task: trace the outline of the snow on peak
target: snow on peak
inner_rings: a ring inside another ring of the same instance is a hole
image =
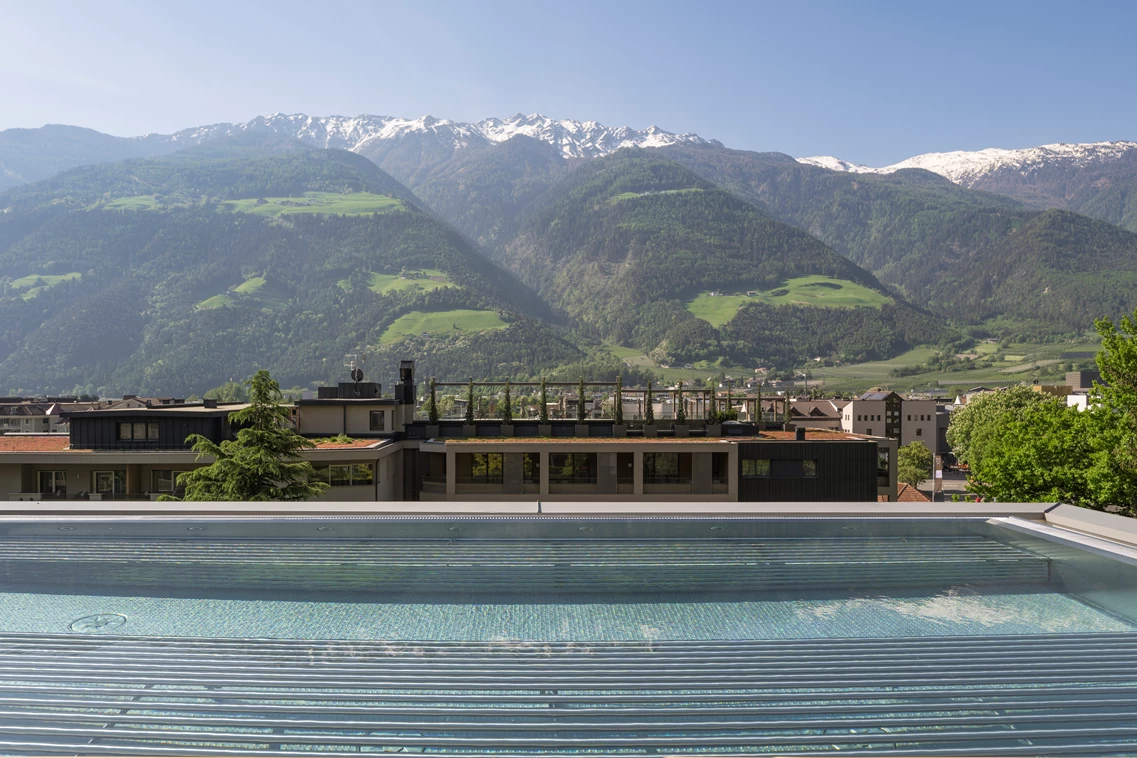
[[[166,139],[187,144],[197,144],[213,138],[252,132],[270,132],[289,136],[320,147],[357,151],[416,133],[429,134],[455,149],[488,142],[503,142],[515,136],[522,135],[552,144],[567,158],[588,158],[602,156],[625,147],[660,147],[677,144],[702,144],[707,142],[696,134],[675,134],[653,126],[643,130],[635,130],[628,127],[608,127],[596,122],[549,118],[540,114],[518,114],[504,119],[489,118],[473,123],[462,123],[426,115],[413,119],[377,115],[311,117],[303,114],[272,113],[241,124],[217,124],[184,130],[169,136],[149,135],[143,139]]]
[[[829,156],[796,159],[801,163],[841,171],[886,174],[902,169],[919,168],[941,175],[955,183],[970,186],[998,171],[1011,170],[1026,175],[1037,169],[1054,166],[1066,166],[1076,168],[1113,161],[1133,150],[1137,150],[1137,142],[1120,141],[1075,144],[1058,143],[1023,149],[1007,149],[991,148],[978,151],[955,151],[919,155],[889,166],[874,168],[851,163]]]

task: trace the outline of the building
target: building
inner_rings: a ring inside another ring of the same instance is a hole
[[[495,419],[478,419],[473,426],[456,419],[431,424],[414,417],[416,404],[413,363],[405,360],[392,397],[383,397],[380,385],[361,381],[320,388],[317,397],[297,400],[292,415],[295,430],[317,445],[302,454],[331,486],[322,500],[476,500],[715,501],[871,501],[896,498],[896,440],[836,429],[760,429],[758,425],[733,422],[721,425],[693,419],[683,426],[663,419],[648,427],[637,421],[617,427],[611,419],[553,421],[547,427],[530,418],[507,424]],[[64,413],[70,424],[68,435],[0,435],[0,490],[11,500],[99,499],[154,499],[177,492],[177,475],[202,465],[186,439],[195,433],[217,443],[236,437],[228,415],[245,406],[208,400],[198,403],[125,403]]]
[[[929,399],[906,399],[896,392],[867,392],[842,408],[842,430],[850,433],[871,436],[882,436],[899,441],[902,446],[918,440],[935,453],[938,446],[937,400]]]

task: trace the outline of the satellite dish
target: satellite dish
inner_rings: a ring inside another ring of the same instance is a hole
[[[362,381],[364,377],[364,374],[361,368],[355,368],[351,370],[350,375],[353,381],[357,383]]]

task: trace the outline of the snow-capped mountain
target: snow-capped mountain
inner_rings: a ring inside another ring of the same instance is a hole
[[[625,147],[659,147],[678,144],[704,144],[708,142],[697,135],[671,133],[654,126],[641,130],[625,127],[609,127],[596,122],[555,119],[536,114],[526,116],[519,114],[506,119],[490,118],[472,124],[425,116],[414,120],[388,116],[363,115],[354,117],[331,116],[323,117],[276,113],[239,124],[216,124],[183,130],[172,135],[148,135],[137,139],[152,142],[166,141],[181,145],[194,145],[215,138],[248,133],[266,132],[292,137],[323,148],[339,148],[364,153],[373,151],[383,143],[410,136],[430,137],[453,150],[507,140],[516,135],[523,135],[546,142],[558,148],[566,158],[590,158],[602,156]]]
[[[798,162],[839,171],[885,174],[908,168],[921,168],[943,176],[953,182],[968,187],[975,187],[994,174],[1010,171],[1025,177],[1042,169],[1068,170],[1089,168],[1113,162],[1137,151],[1137,142],[1119,141],[1075,144],[1059,143],[1024,149],[1004,149],[992,148],[979,151],[957,151],[919,155],[889,166],[877,168],[852,163],[830,156],[798,158]]]

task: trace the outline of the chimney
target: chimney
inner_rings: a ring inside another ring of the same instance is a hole
[[[215,409],[219,406],[216,399],[210,399],[206,398],[208,399],[203,399],[203,408]]]
[[[804,441],[806,438],[806,432],[805,428],[801,427],[795,427],[795,441]]]

